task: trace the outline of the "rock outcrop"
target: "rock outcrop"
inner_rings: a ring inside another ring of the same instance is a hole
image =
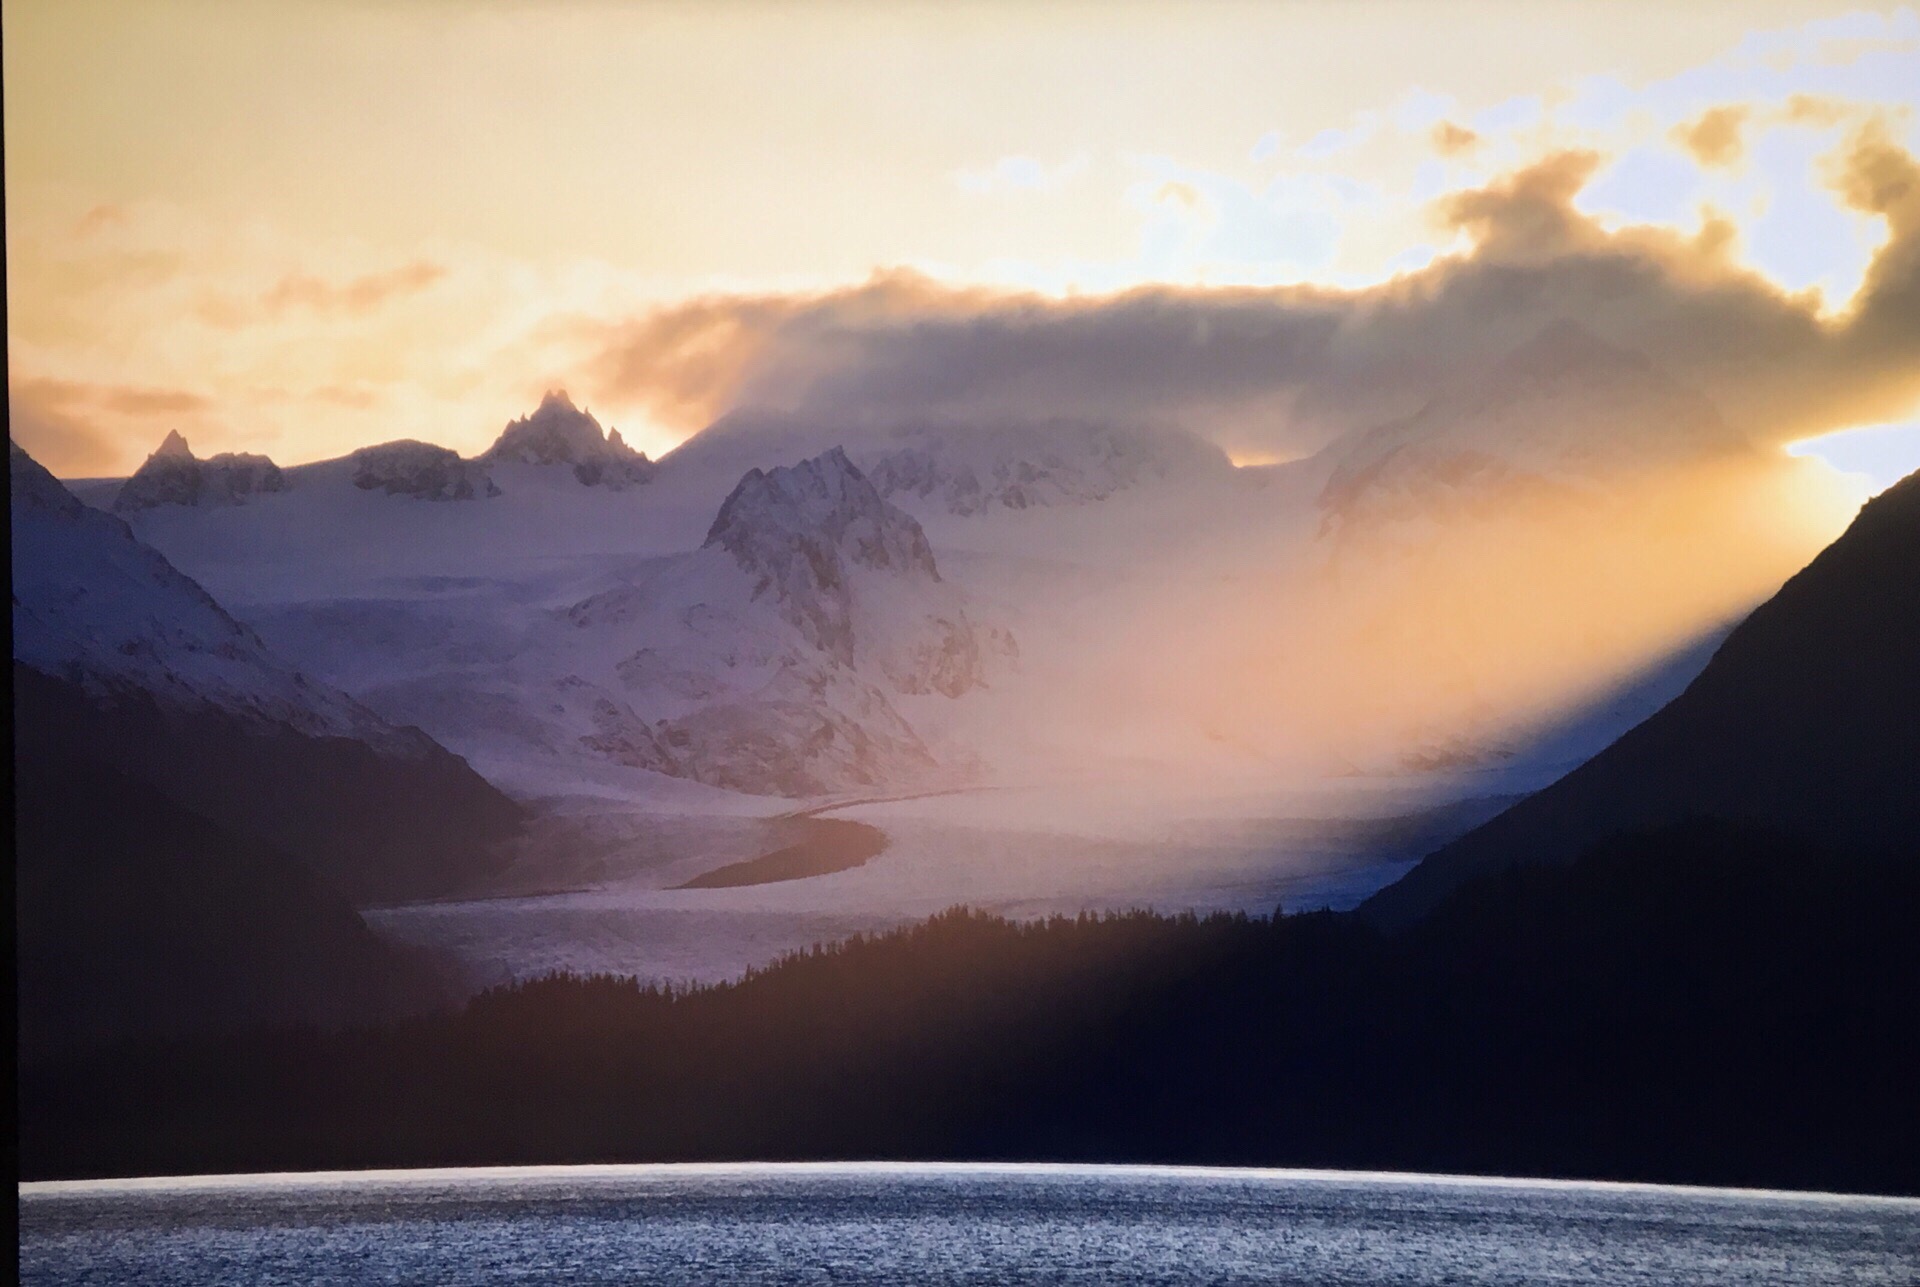
[[[484,465],[515,463],[541,466],[568,466],[580,484],[618,490],[648,482],[657,467],[623,440],[617,430],[605,431],[589,412],[575,407],[565,391],[551,391],[532,414],[510,422],[492,447],[480,459]]]
[[[433,501],[457,501],[500,496],[501,492],[481,463],[465,460],[450,449],[414,440],[401,440],[357,450],[351,454],[352,480],[356,488]]]
[[[171,431],[160,446],[120,488],[112,505],[117,512],[133,513],[164,505],[202,506],[243,504],[250,495],[286,491],[288,484],[284,474],[267,456],[244,453],[221,453],[201,461],[193,455],[184,437]]]

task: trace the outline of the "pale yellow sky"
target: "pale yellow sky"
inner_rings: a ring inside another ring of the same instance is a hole
[[[1787,118],[1795,93],[1890,111],[1909,149],[1920,104],[1920,21],[1909,8],[1751,0],[1736,4],[852,4],[376,3],[13,0],[4,7],[10,379],[16,435],[64,475],[129,469],[172,427],[201,450],[263,450],[290,464],[405,435],[476,451],[551,384],[581,384],[580,328],[707,292],[824,291],[903,265],[955,283],[1099,293],[1141,283],[1371,283],[1459,246],[1436,238],[1430,204],[1563,146],[1596,147],[1607,160],[1581,201],[1603,219],[1694,228],[1708,204],[1740,226],[1745,263],[1842,307],[1886,231],[1828,193],[1818,166],[1841,126]],[[1724,165],[1693,158],[1672,131],[1721,103],[1750,105],[1742,151]],[[639,401],[595,408],[656,454],[688,429],[649,421]]]

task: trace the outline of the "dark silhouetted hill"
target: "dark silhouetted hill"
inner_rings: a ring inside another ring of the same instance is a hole
[[[453,985],[425,955],[389,945],[376,937],[339,892],[287,854],[195,815],[144,781],[87,763],[30,756],[16,765],[15,865],[19,1051],[24,1060],[80,1050],[136,1035],[181,1035],[267,1024],[307,1023],[328,1027],[386,1017],[455,1000]]]
[[[1846,532],[1731,633],[1699,676],[1679,697],[1577,770],[1431,855],[1413,871],[1364,905],[1361,915],[1383,926],[1403,925],[1433,909],[1447,892],[1469,879],[1515,865],[1568,862],[1609,834],[1700,817],[1760,824],[1842,849],[1911,859],[1920,856],[1920,473],[1870,500]]]

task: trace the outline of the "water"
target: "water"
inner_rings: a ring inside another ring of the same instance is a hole
[[[1637,1186],[1337,1173],[1161,1168],[871,1164],[591,1167],[144,1180],[20,1186],[21,1277],[28,1284],[665,1283],[946,1283],[1633,1284],[1912,1284],[1920,1280],[1920,1201]]]

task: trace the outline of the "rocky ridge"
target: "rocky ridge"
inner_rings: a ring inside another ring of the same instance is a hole
[[[581,484],[618,490],[650,481],[658,467],[624,441],[618,430],[605,431],[590,413],[576,407],[564,391],[549,391],[533,414],[511,421],[491,448],[479,458],[483,465],[514,463],[543,466],[567,465]]]
[[[119,489],[112,503],[115,512],[132,513],[164,505],[242,505],[250,495],[285,491],[289,483],[284,474],[267,456],[245,453],[220,453],[203,460],[196,458],[179,432],[170,431],[159,447]]]

